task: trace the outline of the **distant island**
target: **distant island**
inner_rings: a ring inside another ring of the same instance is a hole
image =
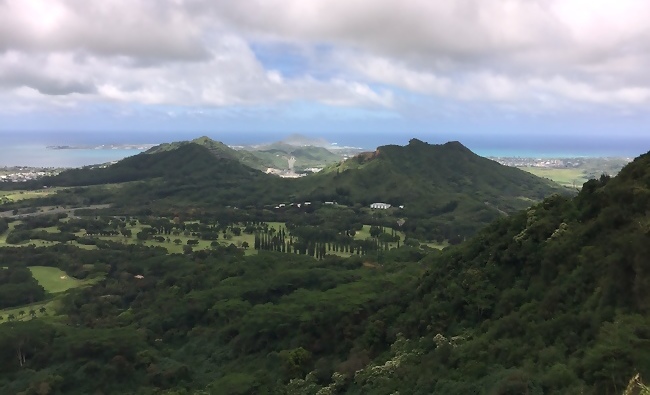
[[[147,150],[157,145],[158,144],[112,144],[108,145],[104,144],[102,145],[91,146],[85,145],[53,145],[45,147],[51,150],[93,150],[91,149],[100,150]]]

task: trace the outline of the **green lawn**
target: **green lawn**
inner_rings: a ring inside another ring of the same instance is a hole
[[[29,268],[36,280],[51,294],[55,294],[55,296],[49,299],[31,304],[4,309],[0,311],[0,324],[8,322],[8,316],[12,313],[15,317],[15,321],[26,321],[33,318],[29,313],[30,310],[35,310],[37,319],[46,318],[49,320],[57,320],[57,313],[62,295],[61,293],[69,289],[94,283],[98,279],[81,280],[69,277],[64,271],[57,268],[40,266],[33,266]],[[39,311],[41,307],[45,307],[45,313]],[[21,310],[24,314],[20,315]]]
[[[9,228],[5,233],[1,234],[0,235],[0,247],[5,246],[7,245],[6,240],[8,234],[14,229],[16,225],[20,223],[20,221],[17,221],[9,224]]]
[[[137,239],[136,234],[142,230],[145,226],[139,223],[133,227],[126,227],[132,231],[132,237],[126,238],[121,235],[117,236],[97,237],[100,239],[113,241],[128,244],[139,244],[147,246],[153,246],[166,248],[169,254],[176,253],[183,253],[183,249],[189,239],[198,239],[192,236],[186,236],[182,234],[176,235],[162,235],[166,238],[170,238],[170,242],[160,242],[153,240],[148,240],[142,241]],[[249,244],[249,248],[245,252],[246,255],[256,254],[258,252],[253,249],[254,245],[254,234],[250,235],[242,232],[240,236],[235,236],[228,230],[225,239],[221,232],[217,241],[221,245],[227,246],[232,243],[239,247],[245,241]],[[212,241],[208,240],[199,240],[198,245],[192,245],[193,251],[210,249]],[[83,232],[77,232],[76,236],[83,236]],[[174,243],[174,240],[180,240],[179,244]],[[285,225],[280,223],[275,223],[277,228],[277,224]]]
[[[549,179],[556,182],[561,185],[572,188],[574,187],[580,188],[588,179],[583,170],[581,169],[575,169],[569,168],[565,169],[530,167],[521,167],[521,169],[537,176]]]
[[[424,242],[419,244],[424,245],[425,245],[431,248],[440,249],[444,249],[444,248],[449,246],[449,242],[445,241],[441,243],[435,242]]]
[[[0,191],[0,200],[13,201],[18,201],[22,200],[38,198],[47,196],[55,193],[61,188],[50,188],[52,189],[34,190],[5,191]]]
[[[46,291],[50,293],[57,293],[65,291],[71,288],[74,288],[88,283],[88,281],[79,280],[71,277],[61,270],[53,267],[37,266],[31,266],[29,268],[33,276]]]
[[[36,313],[36,317],[40,318],[44,316],[51,317],[56,316],[56,311],[60,303],[56,298],[47,300],[27,305],[0,310],[0,324],[8,322],[8,317],[11,313],[15,316],[15,321],[26,321],[32,319],[28,312],[33,309]],[[42,307],[45,307],[46,311],[42,313],[38,310]],[[22,310],[24,315],[19,315]]]

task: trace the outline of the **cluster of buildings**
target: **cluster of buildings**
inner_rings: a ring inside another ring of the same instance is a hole
[[[569,168],[578,167],[583,163],[577,158],[573,159],[549,158],[532,158],[510,157],[488,157],[491,159],[503,165],[514,167],[528,167],[551,168]]]
[[[44,168],[16,167],[6,168],[0,169],[0,182],[25,182],[47,176],[52,176],[60,173],[61,169]]]
[[[292,170],[284,170],[273,168],[268,168],[265,172],[266,174],[270,174],[278,176],[284,178],[297,178],[305,176],[306,174],[297,173]]]

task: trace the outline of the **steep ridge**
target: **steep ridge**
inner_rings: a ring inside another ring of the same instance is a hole
[[[396,339],[390,354],[382,356],[355,374],[355,380],[344,391],[349,394],[388,394],[398,390],[402,393],[453,394],[620,394],[635,373],[650,378],[650,216],[650,154],[645,154],[624,168],[616,178],[605,177],[587,182],[578,196],[572,199],[555,195],[527,210],[495,222],[468,242],[447,250],[439,256],[430,255],[421,262],[429,269],[416,286],[410,285],[388,297],[388,306],[370,319],[377,339]]]

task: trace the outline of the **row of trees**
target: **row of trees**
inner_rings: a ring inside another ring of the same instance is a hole
[[[18,313],[11,313],[7,314],[6,319],[9,322],[13,321],[17,319],[16,314],[18,315],[18,318],[25,316],[27,313],[30,317],[35,318],[37,314],[36,315],[37,311],[42,314],[46,314],[46,309],[43,305],[37,310],[33,309],[35,308],[30,308],[26,313],[25,310],[19,310]],[[5,317],[2,315],[0,315],[0,322],[5,320]]]

